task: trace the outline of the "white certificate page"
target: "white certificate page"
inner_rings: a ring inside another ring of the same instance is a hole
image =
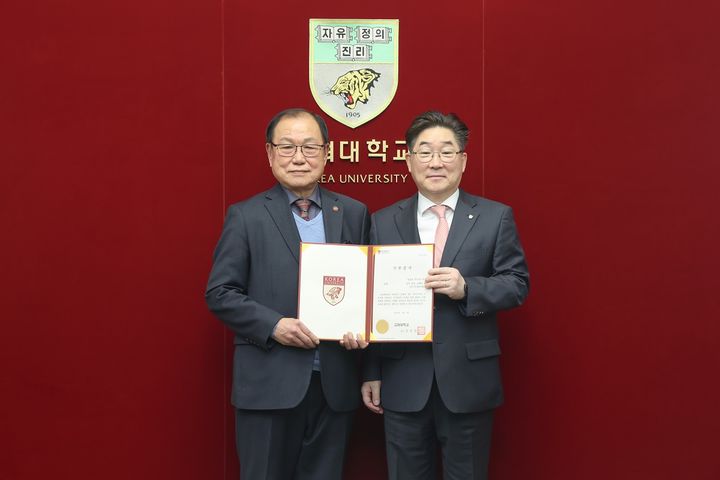
[[[369,247],[358,245],[301,243],[298,318],[319,338],[325,340],[340,340],[347,331],[365,336],[366,328],[368,258]]]
[[[404,245],[378,246],[374,247],[374,269],[371,341],[432,341],[433,301],[433,290],[424,288],[424,281],[433,265],[433,245],[421,244],[423,245]]]

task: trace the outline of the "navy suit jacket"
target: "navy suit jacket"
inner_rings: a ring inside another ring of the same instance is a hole
[[[448,410],[457,413],[478,412],[499,406],[504,401],[498,361],[500,352],[496,319],[496,312],[521,305],[528,293],[529,277],[524,255],[518,236],[511,208],[500,203],[465,193],[461,189],[440,266],[457,268],[468,286],[466,298],[457,302],[442,294],[435,294],[433,343],[402,343],[374,344],[369,347],[364,373],[364,380],[381,380],[381,401],[384,408],[401,412],[413,412],[421,410],[427,402],[435,376],[440,394]],[[372,218],[370,238],[372,244],[405,244],[420,243],[417,225],[417,194],[375,213]]]
[[[297,317],[297,299],[300,237],[285,192],[278,183],[272,189],[229,207],[222,234],[217,246],[206,292],[206,300],[211,311],[235,333],[234,344],[232,402],[235,407],[245,409],[281,409],[296,407],[304,397],[310,383],[315,350],[283,346],[272,339],[273,328],[281,317]],[[322,342],[319,346],[323,390],[329,406],[336,411],[350,411],[359,405],[359,378],[356,365],[356,353],[347,351],[336,342]],[[320,188],[326,242],[331,243],[367,244],[370,220],[366,206],[356,200]]]

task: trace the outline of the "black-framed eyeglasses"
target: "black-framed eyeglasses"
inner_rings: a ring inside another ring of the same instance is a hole
[[[463,153],[463,151],[443,150],[439,151],[425,150],[419,150],[414,152],[410,152],[422,163],[429,163],[434,157],[437,154],[443,163],[448,163],[452,162],[456,158],[458,154]]]
[[[296,154],[298,147],[305,158],[311,158],[316,157],[322,153],[326,145],[306,144],[301,145],[287,144],[275,144],[271,142],[271,144],[277,151],[280,156],[285,157],[292,157]]]

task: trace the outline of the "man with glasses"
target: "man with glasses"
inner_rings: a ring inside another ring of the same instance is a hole
[[[295,480],[341,480],[344,454],[353,412],[360,402],[355,353],[347,351],[367,346],[361,338],[348,334],[340,343],[322,342],[297,318],[299,251],[301,241],[314,242],[367,244],[370,217],[365,205],[348,197],[320,188],[318,183],[327,160],[328,144],[327,126],[320,116],[302,109],[290,109],[277,114],[267,126],[265,147],[269,164],[277,183],[273,188],[229,207],[223,231],[216,250],[205,297],[211,311],[234,332],[234,346],[232,402],[236,409],[236,443],[242,479]]]
[[[419,193],[373,214],[370,236],[372,244],[435,243],[436,261],[425,280],[425,287],[435,290],[433,343],[372,344],[364,371],[363,401],[370,410],[384,415],[388,472],[391,480],[423,480],[435,478],[437,445],[441,448],[444,480],[486,479],[493,412],[503,399],[498,362],[499,350],[496,312],[521,305],[528,293],[529,279],[526,263],[511,210],[508,206],[461,191],[459,185],[467,163],[466,145],[469,129],[457,116],[433,111],[417,116],[406,133],[406,143],[409,149],[407,164]]]

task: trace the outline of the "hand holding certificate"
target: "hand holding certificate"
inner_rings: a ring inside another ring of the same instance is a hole
[[[433,245],[393,245],[373,246],[302,243],[301,248],[298,317],[319,339],[341,339],[346,332],[362,333],[365,340],[374,341],[432,341],[432,315],[433,297],[432,290],[424,287],[424,279],[432,266],[433,256]]]

